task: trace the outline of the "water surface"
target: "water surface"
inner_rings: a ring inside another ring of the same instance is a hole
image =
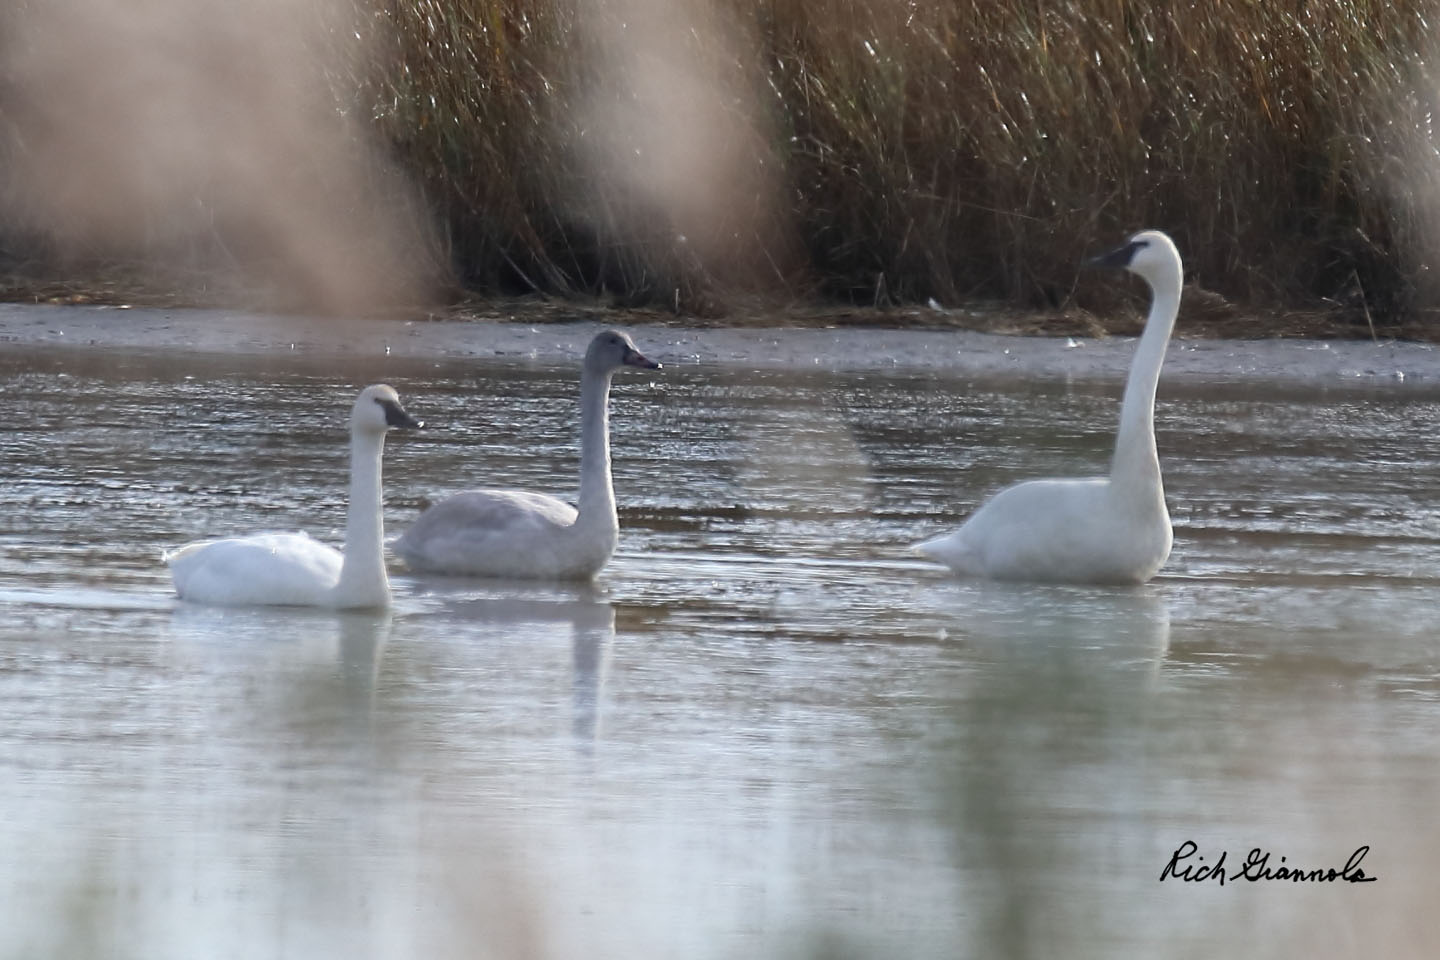
[[[0,811],[0,956],[289,957],[1211,956],[1214,949],[1281,955],[1427,955],[1438,943],[1423,906],[1434,899],[1440,663],[1432,630],[1440,562],[1440,387],[1430,383],[1282,387],[1238,379],[1165,384],[1157,416],[1177,546],[1163,575],[1139,589],[1010,586],[953,581],[903,548],[958,523],[981,498],[1015,479],[1103,471],[1117,413],[1115,381],[706,366],[653,350],[665,371],[617,376],[612,415],[621,551],[593,588],[415,578],[394,566],[395,607],[388,615],[213,610],[176,603],[159,553],[196,536],[296,527],[338,544],[344,520],[345,415],[358,387],[384,378],[432,429],[390,436],[385,463],[387,524],[394,535],[428,500],[475,485],[523,486],[572,496],[577,468],[577,381],[570,367],[516,358],[302,357],[17,347],[0,362]],[[1169,855],[1187,839],[1237,868],[1253,846],[1300,864],[1338,867],[1363,844],[1376,884],[1158,883]]]

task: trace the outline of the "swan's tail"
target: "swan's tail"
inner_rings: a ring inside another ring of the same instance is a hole
[[[910,552],[921,557],[949,567],[957,573],[969,573],[971,568],[970,552],[966,545],[961,542],[957,531],[952,533],[915,544],[910,548]]]
[[[939,549],[942,544],[948,539],[948,536],[936,538],[911,545],[908,551],[912,554],[927,559],[939,562],[945,562]]]

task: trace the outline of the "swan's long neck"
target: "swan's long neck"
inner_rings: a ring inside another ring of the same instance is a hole
[[[1153,298],[1148,318],[1133,359],[1124,394],[1115,450],[1112,462],[1111,483],[1128,495],[1161,490],[1161,477],[1154,431],[1154,403],[1161,368],[1178,312],[1181,282],[1177,265],[1176,275],[1151,281]]]
[[[597,525],[618,530],[618,518],[612,483],[608,422],[609,373],[599,373],[586,369],[581,376],[581,454],[577,525],[584,524],[587,528]]]
[[[383,553],[383,527],[381,493],[381,466],[385,434],[352,431],[350,483],[347,521],[341,573],[335,592],[337,606],[388,606],[390,594]]]

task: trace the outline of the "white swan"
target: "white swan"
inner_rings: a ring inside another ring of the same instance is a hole
[[[334,608],[386,607],[391,600],[383,553],[383,520],[381,510],[381,463],[385,434],[389,427],[422,427],[404,410],[395,391],[385,384],[365,387],[353,406],[350,419],[351,447],[350,493],[343,553],[299,533],[271,533],[190,543],[166,554],[178,596],[186,601],[225,606],[289,605]]]
[[[1126,384],[1110,475],[1102,478],[1035,480],[1008,487],[982,506],[956,532],[915,545],[918,554],[946,565],[956,573],[1000,580],[1099,583],[1143,583],[1155,574],[1169,556],[1173,533],[1165,500],[1154,432],[1154,401],[1160,370],[1179,307],[1183,274],[1180,256],[1169,236],[1155,230],[1136,233],[1126,245],[1091,262],[1096,265],[1122,267],[1144,278],[1152,290],[1151,308]]]
[[[594,577],[612,556],[618,540],[619,526],[612,482],[608,429],[608,398],[612,374],[622,366],[656,369],[661,365],[643,356],[628,335],[611,329],[595,335],[584,358],[581,380],[582,425],[579,498],[576,507],[548,495],[524,491],[482,490],[457,494],[427,509],[394,545],[395,552],[416,572],[473,576],[536,579],[588,579]]]

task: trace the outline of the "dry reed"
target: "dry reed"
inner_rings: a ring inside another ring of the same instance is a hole
[[[883,0],[720,0],[708,6],[553,0],[393,0],[385,9],[401,42],[382,82],[391,106],[383,125],[452,227],[457,262],[484,285],[613,291],[651,297],[715,286],[823,293],[856,301],[993,298],[1031,307],[1071,302],[1082,256],[1133,229],[1155,225],[1176,234],[1194,278],[1232,299],[1267,305],[1355,304],[1390,319],[1413,316],[1438,303],[1434,265],[1440,242],[1440,156],[1432,123],[1440,82],[1432,59],[1437,5],[1426,0],[1157,5],[1120,0],[936,3]],[[689,24],[647,38],[684,47],[672,53],[724,97],[694,106],[731,136],[719,186],[728,216],[703,243],[677,251],[676,237],[703,234],[675,204],[647,204],[617,165],[594,162],[594,97],[610,97],[617,117],[642,108],[649,91],[642,47],[621,66],[597,48],[598,23],[662,10]]]
[[[389,158],[417,186],[441,239],[430,255],[461,287],[486,292],[606,293],[621,301],[704,312],[734,294],[831,298],[858,303],[997,300],[1028,307],[1101,304],[1108,288],[1076,272],[1082,257],[1144,226],[1175,234],[1193,278],[1226,297],[1251,305],[1349,308],[1383,321],[1424,320],[1440,299],[1440,144],[1433,126],[1440,80],[1433,58],[1438,5],[1430,0],[1153,4],[1122,0],[967,0],[354,0],[365,57],[328,76],[338,109],[364,117]]]

